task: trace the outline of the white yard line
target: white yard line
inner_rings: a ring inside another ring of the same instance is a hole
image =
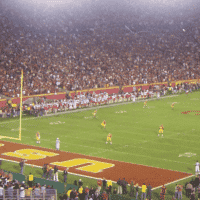
[[[121,154],[132,155],[132,157],[135,156],[140,157],[144,157],[153,159],[157,160],[161,160],[169,162],[179,163],[187,165],[191,165],[191,163],[188,163],[176,161],[167,159],[165,159],[154,157],[147,155],[142,155],[131,153],[129,153],[118,151],[115,150],[115,151],[111,149],[106,149],[107,152],[110,152],[108,151],[113,152],[119,154],[119,153]],[[66,144],[68,146],[72,145],[73,146],[78,146],[94,149],[98,149],[102,150],[102,148],[87,146],[83,145],[73,144],[63,143]],[[153,167],[155,166],[151,166],[147,165],[139,164],[140,165],[151,167]],[[110,160],[114,160],[112,159],[107,159]],[[121,161],[119,162],[123,162],[125,161]],[[159,168],[157,167],[155,167],[155,168]],[[105,152],[100,152],[103,153]],[[103,158],[106,159],[108,158]],[[171,170],[174,171],[176,170]],[[133,162],[132,164],[134,164]]]
[[[177,181],[170,182],[164,185],[166,186],[180,181],[183,180],[190,178],[196,175],[191,175],[189,176],[181,179],[175,180]],[[155,190],[162,187],[162,185],[157,187],[156,187],[151,190]]]

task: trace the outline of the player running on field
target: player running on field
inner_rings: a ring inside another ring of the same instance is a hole
[[[175,102],[171,104],[172,111],[174,109]]]
[[[163,123],[159,128],[159,133],[158,135],[159,137],[161,133],[163,138],[163,129],[164,131]]]
[[[144,103],[144,104],[143,108],[147,107],[147,99]]]
[[[111,144],[112,144],[111,137],[112,139],[112,134],[110,132],[107,136],[107,138],[106,145],[109,141],[110,143]]]
[[[40,143],[40,133],[38,131],[36,134],[36,138],[37,142],[35,143]]]
[[[105,120],[101,123],[101,126],[103,126],[105,130],[106,125],[106,121]]]
[[[92,113],[94,118],[96,118],[97,110],[96,110]]]

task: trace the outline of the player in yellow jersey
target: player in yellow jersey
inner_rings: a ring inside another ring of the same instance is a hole
[[[38,131],[36,134],[36,138],[37,142],[35,143],[40,143],[40,133]]]
[[[175,102],[171,104],[172,111],[174,109]]]
[[[96,118],[96,116],[97,110],[96,110],[92,113],[94,118]]]
[[[144,103],[144,104],[143,108],[147,107],[147,99]]]
[[[107,136],[107,138],[106,145],[109,141],[110,143],[111,144],[112,144],[111,137],[112,139],[112,134],[110,132]]]
[[[159,137],[161,133],[163,138],[163,129],[164,131],[163,123],[159,128],[159,133],[158,135]]]
[[[101,123],[101,126],[103,126],[105,130],[106,125],[106,121],[105,120]]]

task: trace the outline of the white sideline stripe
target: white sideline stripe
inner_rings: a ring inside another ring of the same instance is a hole
[[[103,181],[103,176],[102,178],[98,178],[90,176],[79,174],[74,173],[70,172],[67,173],[77,176],[86,177],[86,178],[95,179],[97,180],[102,179]],[[32,165],[34,164],[29,164],[25,163],[25,165],[29,166],[33,167],[31,166],[39,168],[44,168],[42,166]],[[1,160],[4,160],[16,163],[20,163],[18,161],[8,160],[10,159],[5,159],[1,158]],[[59,170],[57,170],[61,173],[63,173],[63,171]],[[111,181],[116,184],[118,183],[115,181]],[[142,188],[140,186],[137,187]],[[127,185],[130,186],[130,184]]]
[[[132,155],[140,157],[145,157],[157,160],[169,161],[170,162],[179,163],[189,165],[191,165],[191,163],[186,163],[172,160],[164,159],[159,158],[150,156],[140,155],[132,153],[129,153],[118,151],[115,150],[115,151],[111,149],[106,149],[108,153],[109,151],[112,152],[119,154],[119,153],[123,154]],[[93,147],[89,146],[74,144],[63,143],[66,144],[69,146],[71,145],[84,147],[88,148],[97,149],[101,149],[102,151],[102,148]],[[158,167],[147,165],[139,164],[139,165],[151,167],[156,168],[160,168]],[[104,158],[104,159],[113,160],[113,159]],[[121,162],[125,162],[123,161],[118,161]],[[137,163],[133,163],[131,164],[135,164]],[[174,171],[176,170],[172,170],[170,171]],[[185,172],[183,173],[187,173],[189,172]],[[129,163],[131,162],[126,162]],[[102,153],[104,153],[103,151]],[[84,155],[83,153],[82,155]],[[97,158],[99,158],[98,156]],[[160,169],[162,169],[161,167]],[[169,170],[168,168],[167,170]]]
[[[90,110],[94,110],[92,109],[97,108],[95,109],[100,108],[112,107],[116,106],[123,105],[135,103],[142,102],[146,101],[146,99],[144,100],[140,100],[133,102],[134,101],[126,102],[122,102],[124,103],[119,102],[107,105],[99,106],[90,107],[81,109],[74,110],[63,112],[55,113],[38,117],[34,117],[25,119],[22,118],[22,121],[27,120],[38,119],[40,118],[53,116],[65,114],[72,113],[80,112]],[[161,97],[157,100],[165,98],[170,98],[180,96],[178,95],[172,95],[174,96],[169,96]],[[3,124],[17,122],[20,120],[12,120],[14,121],[5,122],[1,122],[0,125]],[[149,101],[153,101],[158,99],[156,98],[152,98],[152,99],[147,100]]]
[[[191,175],[189,176],[181,179],[175,180],[177,181],[170,182],[166,184],[163,184],[166,186],[180,181],[183,180],[190,178],[196,175]],[[157,187],[156,187],[151,190],[155,190],[162,187],[162,185]]]

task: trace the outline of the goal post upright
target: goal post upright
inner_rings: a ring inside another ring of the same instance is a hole
[[[22,111],[22,99],[23,85],[23,70],[21,70],[21,88],[20,101],[20,120],[19,133],[19,139],[21,142],[21,125]]]

